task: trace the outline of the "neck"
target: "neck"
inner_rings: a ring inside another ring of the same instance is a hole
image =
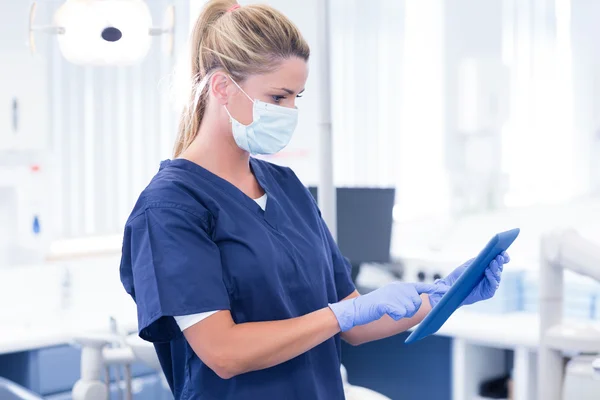
[[[238,147],[233,138],[230,126],[224,126],[214,119],[206,115],[203,120],[197,135],[195,139],[189,147],[180,156],[199,165],[217,175],[229,181],[235,182],[244,178],[250,173],[249,160],[249,154]]]

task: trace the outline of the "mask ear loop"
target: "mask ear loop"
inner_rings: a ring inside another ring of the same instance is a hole
[[[230,123],[231,123],[235,120],[234,119],[230,113],[226,105],[224,105],[224,107],[230,119]]]
[[[228,77],[245,96],[254,104],[255,102],[238,84],[230,75],[227,75]],[[224,107],[230,119],[230,122],[236,121],[238,121],[234,119],[230,113],[226,105],[224,105]]]
[[[230,75],[228,75],[229,79],[236,85],[238,89],[244,93],[249,100],[253,103],[256,101],[250,97],[238,84]]]

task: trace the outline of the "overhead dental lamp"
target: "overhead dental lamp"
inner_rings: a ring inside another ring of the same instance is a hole
[[[59,48],[66,60],[79,65],[130,65],[144,58],[150,49],[152,36],[165,35],[167,39],[163,40],[163,51],[168,54],[172,54],[174,23],[174,6],[169,6],[166,11],[162,27],[153,27],[151,14],[147,4],[142,0],[67,0],[55,11],[53,25],[49,26],[34,26],[37,5],[34,1],[30,9],[29,24],[29,43],[31,50],[35,53],[35,32],[39,31],[57,35]]]

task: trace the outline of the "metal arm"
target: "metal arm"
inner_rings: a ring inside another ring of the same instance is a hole
[[[573,229],[569,229],[550,234],[542,239],[542,255],[548,263],[559,269],[567,269],[596,280],[600,282],[600,245],[590,241],[584,238]]]

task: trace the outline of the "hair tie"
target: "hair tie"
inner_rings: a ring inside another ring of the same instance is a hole
[[[228,13],[231,12],[232,12],[242,7],[238,4],[234,4],[234,5],[230,7],[227,11]]]

